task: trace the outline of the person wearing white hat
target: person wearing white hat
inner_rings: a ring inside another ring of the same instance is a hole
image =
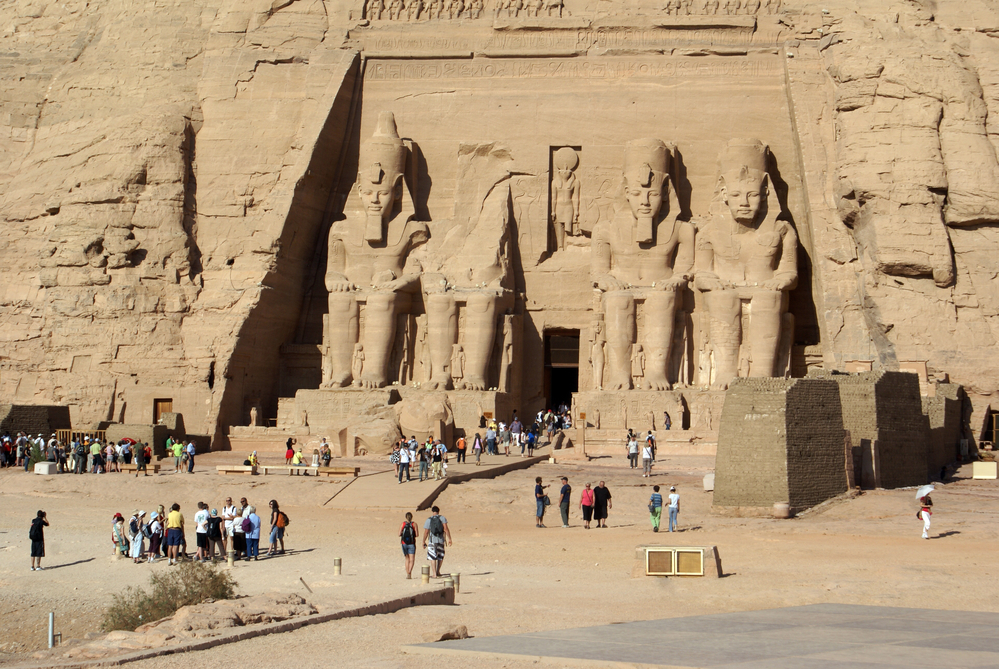
[[[142,562],[143,548],[144,538],[142,530],[145,511],[140,510],[134,513],[129,523],[129,533],[131,545],[130,548],[130,557],[132,557],[134,563],[138,563]]]

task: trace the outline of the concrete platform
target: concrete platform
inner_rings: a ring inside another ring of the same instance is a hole
[[[648,621],[497,637],[481,637],[404,647],[406,652],[462,655],[473,663],[473,656],[535,660],[560,666],[758,669],[885,669],[893,667],[999,667],[999,640],[994,631],[999,622],[999,613],[934,610],[838,604],[818,604],[797,607]]]

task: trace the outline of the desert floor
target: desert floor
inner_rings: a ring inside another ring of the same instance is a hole
[[[713,466],[713,457],[676,456],[661,458],[651,480],[628,468],[624,457],[596,459],[586,464],[541,464],[492,479],[452,485],[437,500],[454,536],[443,569],[463,575],[455,606],[421,607],[390,614],[339,621],[192,654],[182,661],[204,662],[216,669],[245,667],[248,660],[284,667],[468,667],[469,659],[406,654],[404,645],[434,640],[451,625],[465,625],[473,637],[825,602],[996,611],[999,588],[999,484],[970,480],[970,464],[937,490],[931,541],[921,540],[913,490],[871,491],[789,520],[723,518],[710,514],[711,494],[702,491],[701,479]],[[422,483],[382,486],[367,509],[335,510],[322,506],[342,483],[303,477],[221,477],[213,465],[237,460],[236,454],[220,453],[201,457],[194,475],[165,473],[138,479],[122,474],[43,477],[0,469],[0,665],[25,661],[45,643],[48,611],[55,611],[58,630],[68,638],[96,632],[109,597],[129,585],[145,585],[151,572],[170,568],[164,563],[138,565],[112,557],[109,536],[111,514],[179,502],[190,524],[199,499],[221,509],[225,496],[246,497],[261,510],[276,498],[292,519],[285,542],[290,554],[235,566],[240,593],[298,592],[317,605],[346,605],[395,597],[423,588],[418,577],[406,581],[397,536],[404,509],[393,509],[393,497]],[[636,577],[635,547],[647,543],[718,546],[725,574],[721,579]],[[557,476],[568,475],[574,490],[570,527],[563,530],[554,506],[545,529],[534,528],[533,477],[541,475],[557,494]],[[680,533],[652,534],[645,506],[653,484],[676,485],[681,495]],[[605,480],[614,497],[608,530],[583,528],[577,499],[585,481]],[[39,508],[47,511],[45,572],[29,571],[29,522]],[[533,661],[475,660],[476,667],[536,666]],[[145,669],[176,667],[178,657],[143,661]],[[364,472],[387,468],[386,459],[357,459]],[[333,557],[343,558],[344,575],[333,577]],[[426,560],[418,554],[416,574]]]

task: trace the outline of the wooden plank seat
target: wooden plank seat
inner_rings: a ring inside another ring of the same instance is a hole
[[[234,474],[249,475],[253,475],[257,473],[257,467],[246,465],[220,465],[215,467],[220,475],[229,475]]]
[[[317,471],[317,475],[324,475],[328,477],[333,476],[350,476],[355,477],[359,476],[360,467],[319,467]]]
[[[274,474],[303,475],[309,475],[309,472],[316,472],[318,467],[307,466],[281,465],[262,465],[258,467],[263,475]]]
[[[120,468],[122,472],[128,472],[132,473],[136,472],[137,465],[133,463],[129,464],[120,463]],[[146,464],[146,472],[159,473],[161,466],[160,464]]]

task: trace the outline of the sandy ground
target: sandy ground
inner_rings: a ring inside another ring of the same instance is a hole
[[[651,480],[628,468],[625,458],[599,459],[586,464],[542,464],[489,480],[479,480],[449,487],[437,501],[454,534],[444,569],[463,574],[455,607],[420,607],[392,614],[335,622],[201,652],[188,658],[216,668],[243,667],[248,657],[270,658],[271,666],[326,667],[334,657],[338,667],[468,667],[468,659],[406,654],[402,646],[432,640],[450,626],[463,623],[474,636],[492,635],[823,602],[995,611],[999,577],[995,557],[999,544],[999,484],[970,480],[970,465],[937,491],[932,540],[921,540],[913,490],[872,491],[793,520],[733,519],[710,515],[711,494],[702,491],[701,477],[713,467],[713,458],[692,456],[661,459]],[[179,502],[190,521],[198,499],[220,508],[226,495],[243,496],[262,509],[270,498],[278,499],[292,520],[286,540],[290,554],[235,567],[241,593],[298,592],[318,605],[347,605],[398,596],[421,589],[419,580],[406,581],[397,536],[402,512],[382,510],[332,511],[321,506],[343,483],[302,477],[221,477],[207,466],[235,459],[230,453],[202,457],[194,475],[163,474],[138,479],[122,474],[44,477],[0,469],[0,663],[22,662],[45,643],[47,612],[55,611],[58,630],[70,638],[98,630],[101,614],[111,595],[130,585],[145,585],[150,572],[169,569],[166,564],[140,565],[112,558],[108,536],[112,514]],[[718,545],[726,577],[719,579],[634,577],[636,545],[673,541],[684,545]],[[537,475],[554,484],[565,473],[574,489],[570,529],[562,529],[555,509],[545,529],[534,528],[533,479]],[[653,484],[677,485],[681,496],[680,534],[652,534],[645,506]],[[605,480],[615,500],[607,529],[584,530],[577,504],[583,482]],[[46,571],[30,572],[27,526],[39,507],[48,511]],[[536,666],[530,661],[476,661],[482,667]],[[146,668],[175,667],[177,658],[144,661]],[[382,507],[397,489],[385,487],[371,505]],[[383,468],[384,460],[359,460],[366,471]],[[333,557],[344,559],[344,575],[333,577]]]

